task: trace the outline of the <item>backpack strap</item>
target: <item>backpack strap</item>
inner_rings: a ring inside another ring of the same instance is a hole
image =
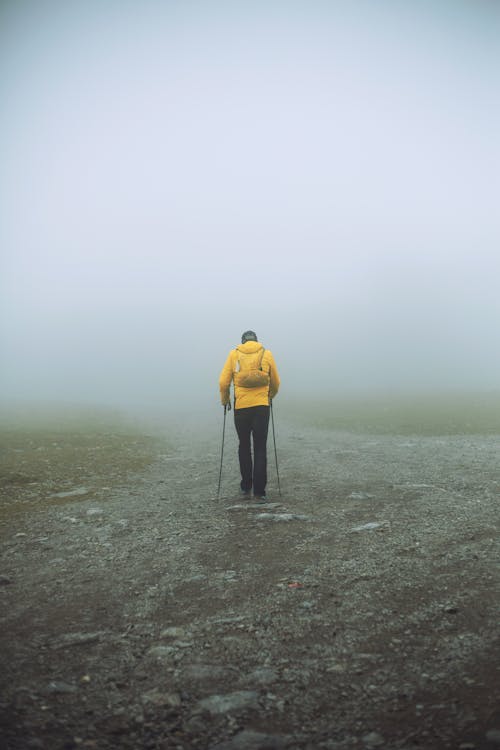
[[[263,357],[265,352],[265,348],[263,346],[262,349],[258,364],[258,369],[262,370],[262,365]]]

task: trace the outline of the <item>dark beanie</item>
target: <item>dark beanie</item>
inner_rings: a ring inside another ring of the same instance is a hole
[[[241,340],[242,344],[243,344],[248,341],[257,341],[257,336],[254,331],[248,330],[242,334]]]

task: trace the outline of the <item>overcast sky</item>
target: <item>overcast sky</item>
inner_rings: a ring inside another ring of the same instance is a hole
[[[499,218],[500,172],[500,4],[486,0],[247,2],[5,0],[0,6],[0,283],[1,389],[3,398],[60,399],[87,402],[218,403],[217,378],[229,350],[249,327],[275,355],[286,393],[294,396],[347,390],[497,388],[500,381],[500,222]]]

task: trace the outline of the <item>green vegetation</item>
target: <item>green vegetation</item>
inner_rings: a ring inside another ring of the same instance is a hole
[[[477,394],[450,394],[390,395],[367,397],[326,398],[322,400],[283,401],[282,406],[283,415],[298,423],[326,429],[334,429],[377,434],[461,435],[466,434],[500,434],[500,392]]]
[[[125,485],[131,476],[151,463],[157,455],[160,441],[164,447],[166,443],[158,436],[144,434],[139,425],[113,412],[66,410],[11,412],[0,428],[0,521],[16,513],[93,498],[102,501],[113,488]],[[83,488],[80,495],[74,493],[75,488]]]

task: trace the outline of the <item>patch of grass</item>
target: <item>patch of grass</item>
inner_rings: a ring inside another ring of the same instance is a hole
[[[131,475],[142,470],[153,461],[158,453],[159,445],[165,445],[165,441],[154,435],[146,435],[138,426],[110,413],[68,412],[61,414],[55,413],[21,415],[18,420],[9,420],[0,427],[0,518],[5,519],[15,513],[99,497],[100,501],[114,487],[123,486]],[[85,488],[86,492],[79,496],[56,497],[58,493],[72,492],[77,488]]]
[[[342,398],[289,402],[283,405],[283,413],[295,422],[320,428],[377,434],[428,435],[500,434],[500,393],[482,394],[430,394],[385,396],[377,397]]]

